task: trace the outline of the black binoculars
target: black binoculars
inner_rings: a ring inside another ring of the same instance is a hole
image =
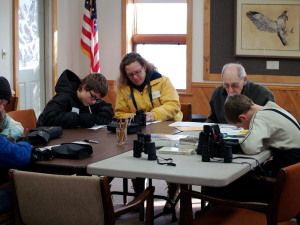
[[[199,133],[199,140],[197,149],[197,153],[198,155],[202,155],[202,161],[205,162],[209,162],[211,158],[224,158],[224,162],[227,163],[231,163],[232,161],[232,148],[229,144],[228,146],[225,139],[223,135],[220,131],[220,129],[218,125],[204,125],[204,130]]]
[[[151,135],[149,134],[143,134],[142,132],[138,132],[137,135],[137,140],[134,140],[133,147],[133,157],[140,158],[143,151],[146,154],[148,154],[148,160],[156,160],[157,157],[156,154],[155,142],[151,142]]]
[[[45,160],[49,160],[53,157],[52,152],[53,151],[49,149],[41,150],[37,147],[34,147],[32,150],[31,156],[31,160],[29,161],[33,162]]]
[[[133,123],[138,124],[140,126],[146,126],[146,113],[145,115],[144,110],[137,110],[136,112],[136,116],[135,114],[133,118]]]

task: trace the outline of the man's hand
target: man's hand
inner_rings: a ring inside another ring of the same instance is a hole
[[[151,122],[155,120],[155,117],[153,113],[149,112],[145,113],[146,115],[146,122]]]

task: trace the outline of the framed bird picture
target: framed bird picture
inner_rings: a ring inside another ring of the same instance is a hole
[[[235,33],[235,56],[254,57],[295,58],[300,58],[300,0],[236,0]]]

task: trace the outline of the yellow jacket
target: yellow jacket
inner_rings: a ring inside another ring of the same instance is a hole
[[[147,84],[141,93],[137,89],[133,88],[133,92],[134,96],[138,109],[136,109],[132,100],[130,90],[130,86],[128,85],[118,90],[116,101],[115,112],[115,117],[119,119],[131,117],[132,115],[136,113],[136,110],[142,110],[153,113],[156,121],[172,120],[177,121],[182,121],[183,114],[180,110],[179,96],[175,88],[168,77],[163,75],[160,78],[150,81],[151,88],[154,108],[152,106],[149,96]]]

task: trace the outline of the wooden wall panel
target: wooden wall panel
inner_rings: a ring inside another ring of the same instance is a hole
[[[203,114],[206,116],[208,116],[210,112],[209,102],[211,94],[215,87],[221,84],[219,83],[193,83],[192,86],[191,94],[187,94],[179,93],[181,103],[192,103],[192,110],[193,114]],[[264,85],[272,91],[275,97],[277,104],[283,108],[290,111],[300,122],[300,86],[290,86]],[[113,104],[113,108],[115,105],[116,95],[113,88],[114,82],[109,80],[109,92],[107,96],[103,98],[106,101]]]

